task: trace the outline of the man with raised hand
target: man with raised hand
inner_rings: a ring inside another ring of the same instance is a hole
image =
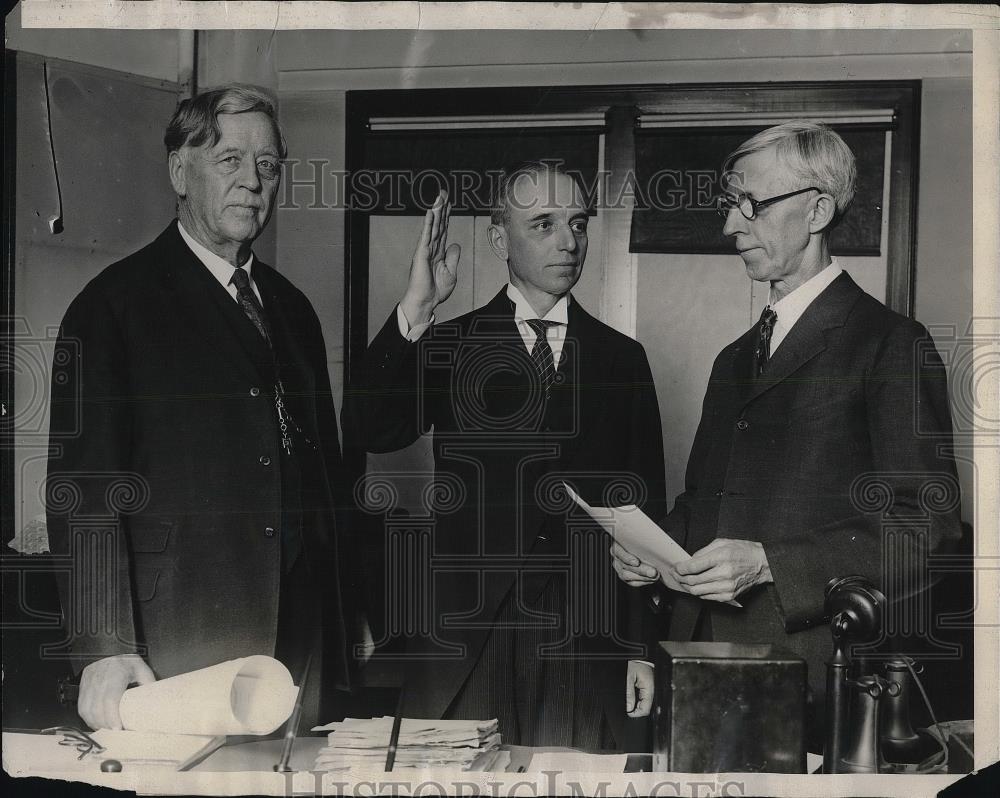
[[[607,540],[569,507],[560,485],[565,479],[592,503],[636,503],[655,513],[661,502],[664,478],[660,421],[650,370],[641,345],[590,316],[571,293],[582,272],[588,249],[589,207],[577,178],[550,162],[531,162],[504,171],[495,194],[488,233],[491,250],[507,267],[509,282],[488,304],[449,322],[436,322],[434,312],[456,287],[459,248],[446,243],[450,208],[443,195],[427,213],[403,297],[369,347],[359,380],[346,392],[345,426],[369,452],[393,451],[412,443],[421,432],[433,429],[436,478],[460,485],[460,499],[434,519],[433,564],[421,577],[428,586],[429,638],[439,643],[437,654],[418,656],[416,635],[407,639],[406,715],[441,718],[498,718],[505,743],[609,748],[623,745],[621,687],[629,655],[643,652],[625,638],[623,619],[628,615],[606,556]]]

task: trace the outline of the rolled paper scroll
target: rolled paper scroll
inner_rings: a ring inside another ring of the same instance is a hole
[[[270,657],[258,655],[233,660],[126,690],[120,702],[120,712],[123,725],[126,730],[199,735],[262,735],[272,733],[291,716],[296,696],[296,687],[288,670],[282,663]]]

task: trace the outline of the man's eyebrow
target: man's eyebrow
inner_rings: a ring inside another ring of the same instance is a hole
[[[533,223],[537,221],[548,220],[554,217],[552,212],[542,212],[528,219],[529,223]]]
[[[212,157],[221,157],[230,154],[243,154],[243,150],[236,145],[231,145],[212,152]],[[257,157],[265,156],[278,157],[278,149],[268,146],[257,153]]]

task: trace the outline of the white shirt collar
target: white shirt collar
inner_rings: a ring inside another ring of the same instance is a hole
[[[515,304],[514,311],[515,320],[520,321],[539,318],[537,313],[519,290],[509,282],[506,289],[508,298]],[[563,325],[568,325],[568,318],[569,294],[566,294],[557,301],[543,319]]]
[[[831,263],[817,274],[770,306],[777,315],[771,341],[771,351],[774,351],[809,306],[843,271],[835,259],[831,257]]]
[[[552,352],[556,369],[560,368],[565,338],[568,327],[568,310],[570,294],[566,294],[558,300],[543,319],[554,323],[546,329],[545,335]],[[514,304],[514,321],[529,355],[533,350],[538,337],[526,320],[538,319],[538,314],[515,285],[507,284],[507,296]]]
[[[234,270],[231,264],[205,247],[193,238],[178,220],[178,229],[182,238],[196,256],[216,278],[224,288],[229,289]],[[252,252],[243,267],[252,278],[252,268],[254,257]],[[235,289],[231,292],[235,295]]]

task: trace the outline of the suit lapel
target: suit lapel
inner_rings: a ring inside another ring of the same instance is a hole
[[[591,375],[606,375],[610,373],[611,366],[606,349],[599,345],[595,320],[573,297],[568,308],[568,321],[559,373],[562,381],[553,387],[551,400],[554,404],[553,411],[560,415],[554,427],[561,430],[567,429],[574,423],[585,424],[593,415],[582,410],[594,401],[599,401],[600,391],[588,391],[586,387],[599,384],[601,377]],[[588,429],[579,429],[576,434],[564,437],[560,441],[560,462],[569,463],[587,435]]]
[[[181,237],[174,222],[162,236],[166,251],[164,279],[165,288],[175,294],[174,307],[193,329],[203,330],[201,336],[208,346],[229,351],[230,356],[226,358],[255,382],[273,379],[273,358],[269,347],[229,293],[197,258]]]
[[[296,337],[292,332],[291,324],[286,316],[277,293],[276,284],[269,267],[256,260],[253,269],[253,278],[261,295],[263,308],[275,340],[272,342],[276,348],[276,354],[283,355],[282,359],[291,359],[301,362],[303,358]],[[261,338],[257,333],[257,339]]]
[[[310,391],[316,388],[310,377],[303,371],[303,364],[309,363],[310,359],[302,348],[300,336],[296,332],[298,328],[288,315],[287,308],[279,296],[278,280],[272,268],[258,261],[254,265],[253,274],[254,280],[261,294],[264,311],[269,321],[273,337],[275,367],[275,379],[280,378],[283,382],[285,389],[292,392],[286,398],[300,414],[297,419],[304,418],[304,409],[295,406],[300,400],[295,396],[295,392],[305,390]]]
[[[765,373],[758,379],[752,380],[744,404],[751,402],[776,385],[787,379],[799,369],[827,348],[827,330],[842,326],[861,291],[847,273],[843,272],[811,303],[789,332],[768,363]],[[743,358],[749,371],[751,364],[754,338],[752,334],[742,339],[749,342]]]
[[[756,341],[756,325],[732,345],[731,362],[727,379],[733,380],[735,389],[742,401],[754,390],[756,382],[754,375],[754,352]]]

